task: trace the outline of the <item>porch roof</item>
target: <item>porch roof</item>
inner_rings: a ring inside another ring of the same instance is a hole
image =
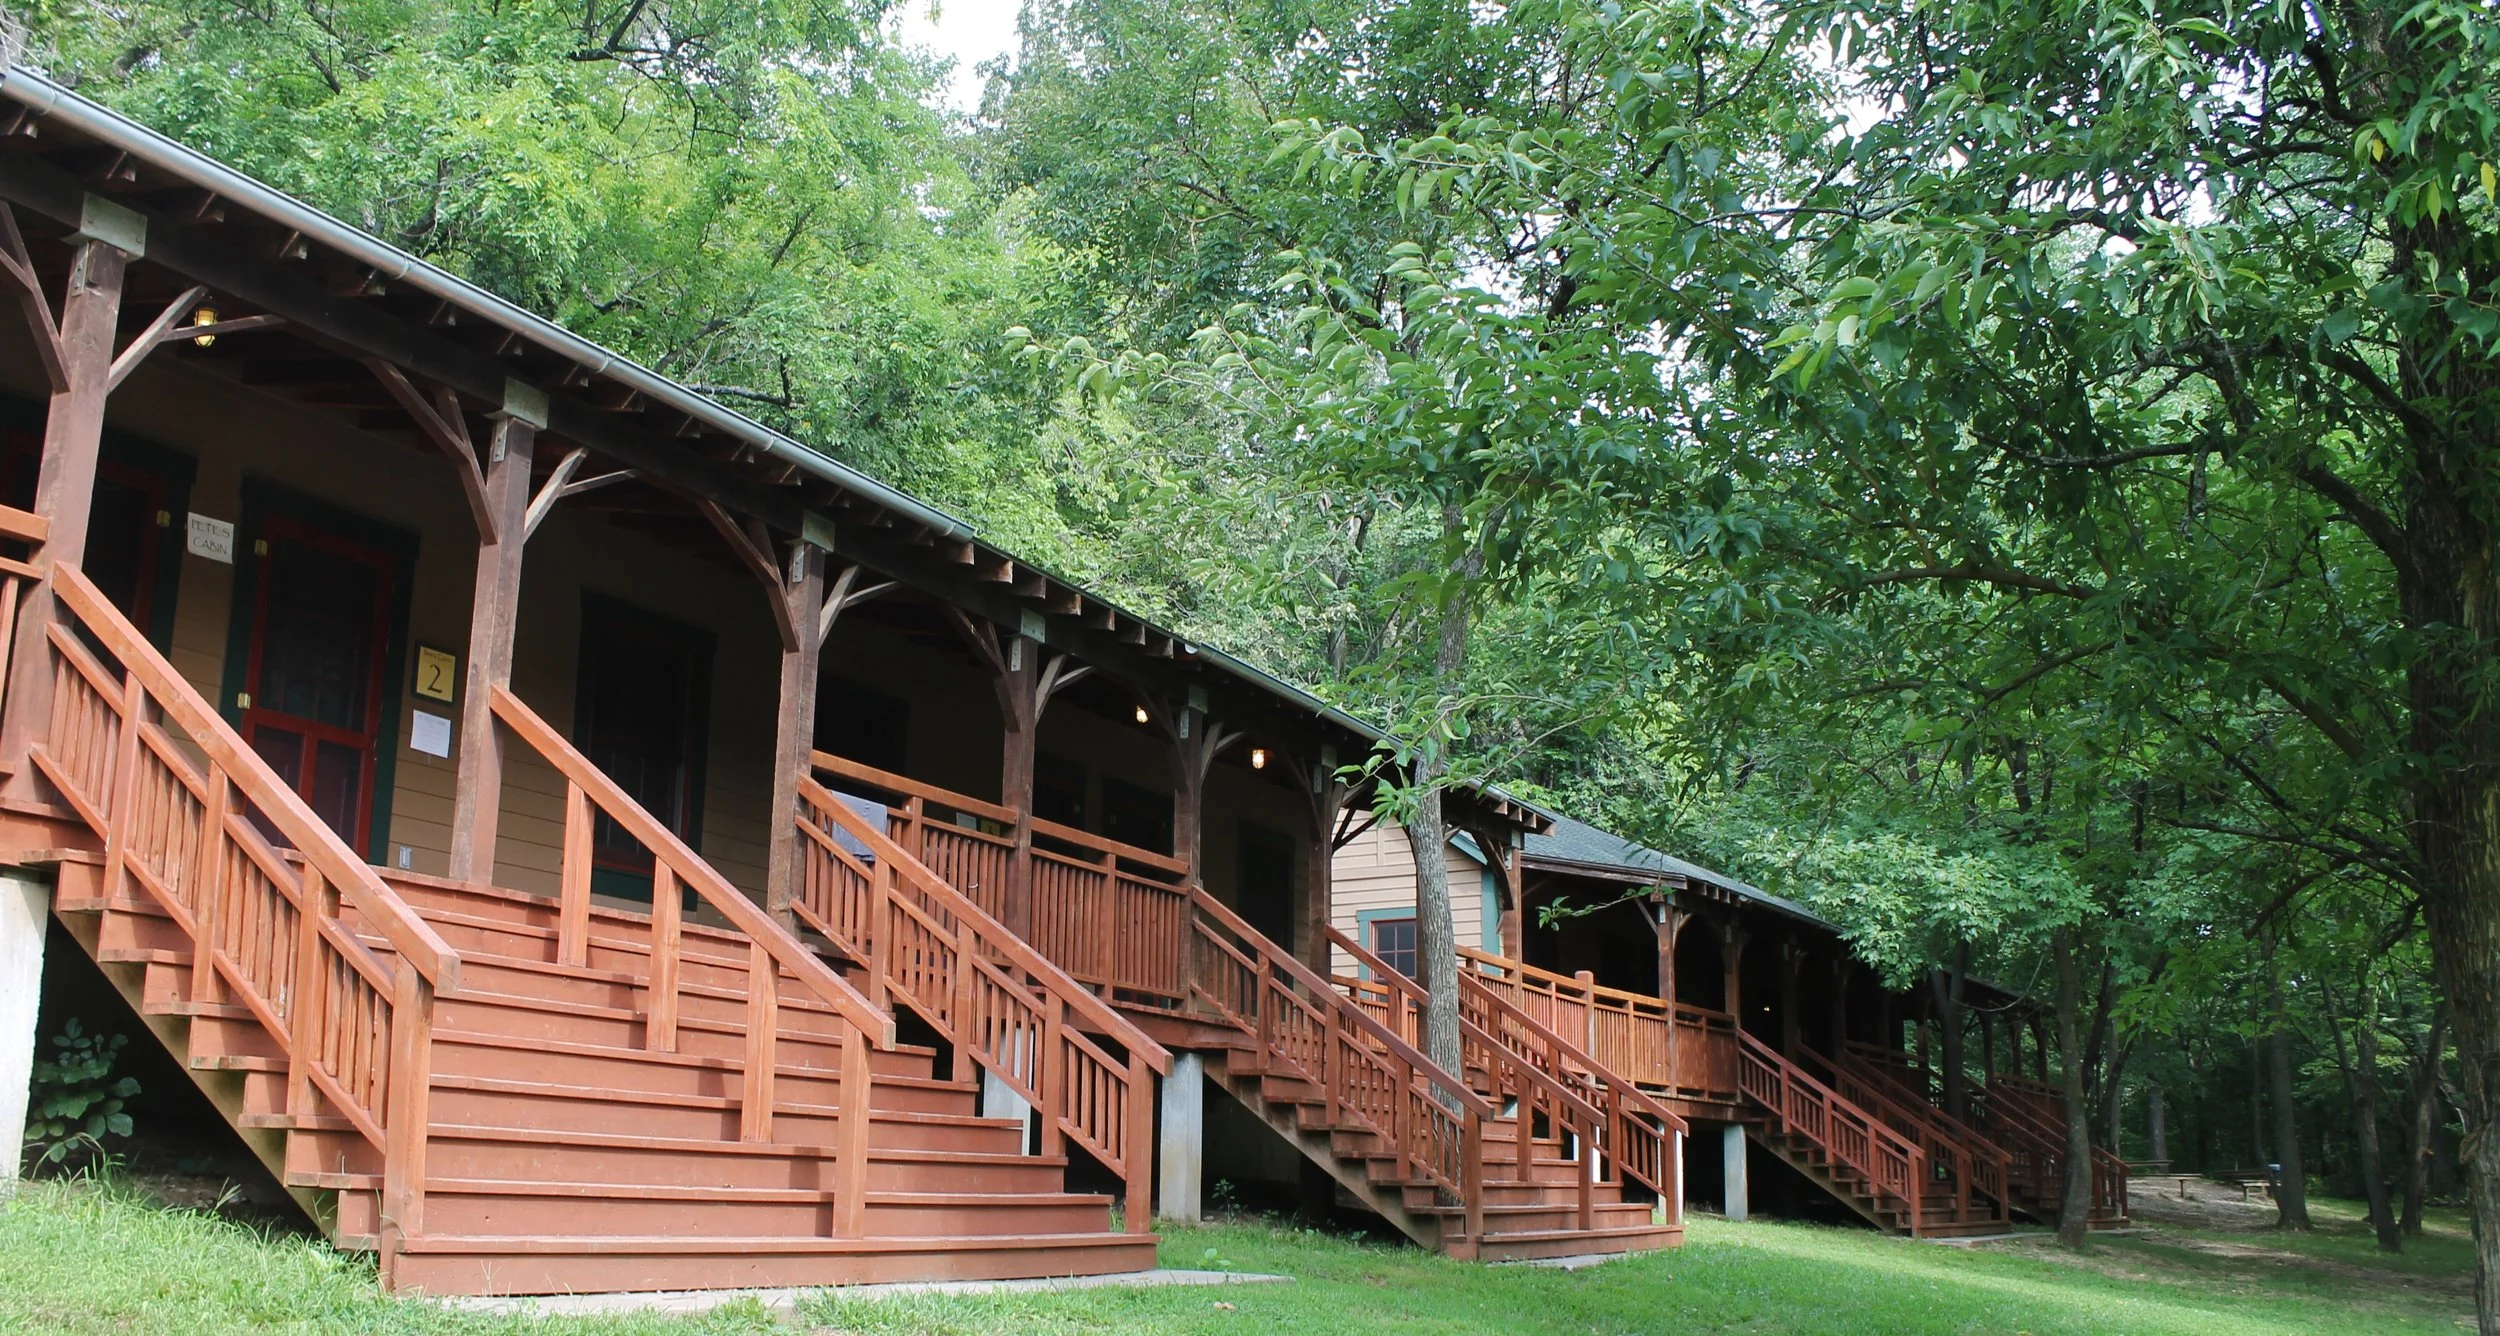
[[[135,208],[147,222],[148,258],[251,305],[284,315],[300,334],[353,356],[383,358],[427,376],[472,402],[502,403],[512,382],[546,395],[550,431],[627,464],[648,460],[655,481],[713,480],[698,493],[788,533],[829,541],[836,523],[900,534],[862,559],[943,598],[972,586],[989,595],[976,610],[1014,625],[1045,627],[1044,640],[1095,661],[1127,659],[1171,682],[1246,692],[1272,712],[1364,750],[1389,739],[1385,731],[1226,651],[1190,641],[1021,556],[981,539],[975,523],[886,483],[203,154],[11,61],[0,65],[0,144],[44,139],[34,151],[0,154],[0,199],[75,231],[84,197],[97,194]],[[276,280],[254,292],[218,280],[267,267],[181,225],[187,220],[236,224],[238,209],[283,237],[280,258],[363,276],[353,298]],[[1544,829],[1546,815],[1493,786],[1474,786],[1463,797],[1498,821],[1530,831]],[[893,566],[913,563],[945,580],[923,580]],[[445,337],[453,325],[501,337]],[[401,318],[386,324],[366,317],[382,311]]]
[[[1836,934],[1837,927],[1799,903],[1769,893],[1711,869],[1647,847],[1569,817],[1553,816],[1548,831],[1527,835],[1521,860],[1526,868],[1645,885],[1706,888],[1736,901],[1758,905]]]

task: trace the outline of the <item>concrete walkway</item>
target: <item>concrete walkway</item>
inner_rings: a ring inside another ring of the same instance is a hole
[[[576,1295],[451,1298],[445,1305],[468,1311],[504,1315],[557,1316],[596,1316],[647,1313],[697,1315],[730,1303],[753,1301],[776,1313],[794,1313],[803,1299],[822,1294],[838,1294],[846,1298],[876,1299],[926,1295],[980,1295],[1127,1288],[1285,1283],[1292,1278],[1281,1275],[1194,1270],[1158,1269],[1149,1271],[1085,1277],[985,1281],[913,1282],[849,1286],[832,1289],[797,1288],[670,1292],[630,1292]]]

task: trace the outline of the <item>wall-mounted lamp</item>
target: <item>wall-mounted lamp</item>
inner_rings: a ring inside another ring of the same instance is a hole
[[[1250,764],[1253,769],[1264,769],[1267,763],[1268,755],[1264,748],[1253,748],[1249,754]]]
[[[218,323],[218,315],[213,307],[201,306],[194,311],[191,318],[191,323],[195,328],[210,326]],[[213,334],[202,334],[194,337],[192,341],[196,346],[204,349],[214,345],[217,336]]]
[[[1135,707],[1134,714],[1135,722],[1142,725],[1150,722],[1150,716],[1146,707],[1141,704]]]

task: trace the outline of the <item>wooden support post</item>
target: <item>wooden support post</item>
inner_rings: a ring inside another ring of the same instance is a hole
[[[297,905],[298,914],[292,992],[288,1002],[287,1085],[286,1113],[293,1119],[307,1119],[315,1113],[312,1068],[324,1044],[322,1031],[328,1019],[324,985],[325,975],[320,924],[337,913],[338,894],[319,871],[308,864],[301,869]],[[411,972],[403,961],[402,972]]]
[[[844,1033],[841,1060],[841,1109],[837,1125],[837,1194],[835,1232],[840,1237],[859,1237],[864,1233],[866,1198],[868,1194],[868,1152],[871,1144],[872,1092],[873,1079],[869,1038],[855,1027]]]
[[[1692,915],[1675,905],[1671,895],[1662,894],[1655,900],[1659,979],[1658,994],[1664,1004],[1665,1020],[1663,1043],[1664,1084],[1672,1091],[1683,1086],[1678,1060],[1676,953],[1681,933]]]
[[[748,973],[748,997],[741,1106],[740,1139],[751,1144],[773,1141],[776,1048],[778,1021],[778,966],[762,941],[751,943]],[[845,1074],[851,1069],[850,1049],[864,1053],[863,1038],[855,1032],[846,1037]],[[847,1086],[844,1092],[845,1105],[855,1092]]]
[[[1003,723],[1000,802],[1014,812],[1013,838],[1001,915],[1010,932],[1031,939],[1032,855],[1033,839],[1032,806],[1037,758],[1037,731],[1044,701],[1040,689],[1042,646],[1030,638],[1016,635],[1005,645],[1005,674],[999,681]]]
[[[677,1049],[681,963],[682,895],[670,868],[655,860],[652,911],[652,936],[646,1024],[646,1048],[670,1053]]]
[[[213,1003],[226,1001],[214,964],[214,953],[221,936],[229,889],[224,877],[227,842],[227,820],[232,788],[223,768],[212,762],[208,769],[203,821],[191,884],[194,913],[194,946],[188,998],[194,1002]]]
[[[1793,938],[1784,938],[1781,944],[1781,1050],[1784,1057],[1794,1060],[1802,1044],[1802,1026],[1801,973],[1803,966],[1803,953]]]
[[[1337,847],[1333,836],[1353,791],[1334,774],[1334,751],[1324,751],[1322,760],[1310,766],[1302,784],[1310,822],[1310,840],[1306,852],[1305,909],[1297,955],[1308,968],[1325,978],[1332,970],[1332,952],[1325,935],[1333,923],[1333,860]]]
[[[537,428],[519,417],[503,416],[495,423],[482,480],[482,523],[475,565],[467,663],[464,676],[453,819],[449,837],[448,876],[457,882],[492,882],[503,775],[501,735],[490,705],[494,690],[510,684]]]
[[[388,1113],[385,1120],[385,1165],[382,1222],[384,1257],[394,1260],[408,1238],[421,1234],[426,1177],[426,1152],[430,1129],[431,1030],[435,1003],[433,985],[403,961],[397,971],[391,1020]]]
[[[800,542],[791,548],[779,594],[787,604],[791,615],[780,623],[797,633],[785,638],[782,648],[771,801],[767,829],[767,909],[788,928],[796,924],[790,907],[799,892],[799,783],[808,773],[812,751],[821,639],[814,632],[820,621],[825,596],[825,553],[812,543]]]
[[[1993,1012],[1982,1009],[1977,1012],[1979,1023],[1983,1064],[1983,1082],[1994,1083],[1997,1070],[1995,1037],[1997,1028]]]
[[[56,331],[41,293],[33,290],[31,264],[25,266],[21,296],[32,320],[39,306],[46,310],[36,334],[51,384],[33,511],[48,521],[50,535],[35,557],[38,566],[81,563],[89,522],[127,264],[134,252],[90,236],[78,245]],[[0,769],[10,772],[12,787],[31,795],[33,776],[24,761],[33,743],[48,732],[52,703],[52,657],[46,636],[53,617],[50,583],[40,581],[26,589],[15,623],[5,720],[0,720]],[[24,259],[13,218],[4,220],[7,250],[0,252],[13,279]],[[131,246],[143,249],[144,219],[138,219]],[[138,218],[99,198],[89,206]]]
[[[1744,1032],[1741,986],[1741,960],[1750,935],[1739,928],[1732,917],[1724,924],[1722,936],[1723,1002],[1738,1031]]]
[[[1847,1002],[1849,979],[1849,962],[1845,956],[1837,954],[1832,958],[1830,1008],[1830,1054],[1836,1060],[1847,1054],[1849,1041],[1848,1030],[1849,1009]]]
[[[1157,1077],[1142,1055],[1131,1055],[1126,1092],[1123,1165],[1126,1177],[1123,1217],[1124,1232],[1135,1234],[1150,1231],[1154,1157],[1148,1152],[1153,1140],[1154,1113],[1152,1103]],[[1181,1057],[1194,1055],[1175,1055],[1174,1075],[1178,1077]]]
[[[560,875],[560,893],[558,931],[558,958],[561,964],[579,967],[586,964],[588,927],[591,890],[593,817],[587,795],[578,784],[567,783]]]

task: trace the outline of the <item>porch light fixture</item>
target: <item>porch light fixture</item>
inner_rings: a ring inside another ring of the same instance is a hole
[[[195,328],[211,326],[218,322],[218,315],[214,308],[202,305],[194,311],[191,318],[191,323]],[[196,346],[204,349],[213,346],[217,336],[213,334],[202,334],[194,337],[192,341]]]
[[[1267,763],[1268,757],[1267,751],[1263,748],[1253,748],[1248,755],[1252,769],[1264,769]]]
[[[1142,725],[1150,722],[1149,711],[1141,704],[1135,707],[1134,714],[1135,722]]]

